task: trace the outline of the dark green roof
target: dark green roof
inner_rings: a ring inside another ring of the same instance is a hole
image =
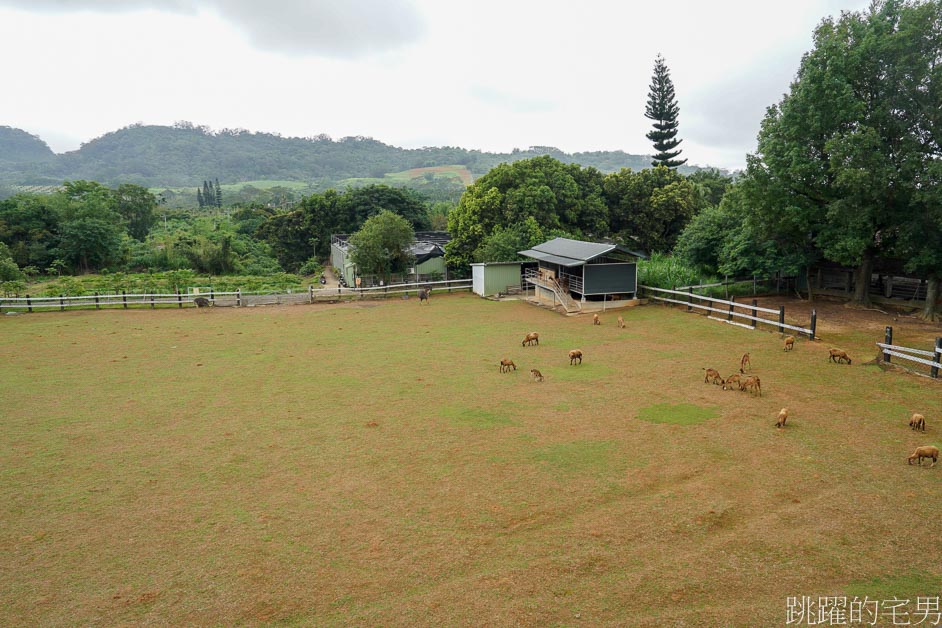
[[[595,258],[617,251],[637,257],[643,257],[642,254],[632,251],[622,245],[607,243],[595,243],[562,238],[556,238],[524,251],[519,251],[520,255],[537,259],[541,261],[558,264],[565,267],[570,267],[582,265]]]

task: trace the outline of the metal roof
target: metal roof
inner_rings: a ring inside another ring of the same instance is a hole
[[[536,246],[531,249],[519,252],[518,254],[567,267],[580,266],[591,260],[616,250],[624,253],[639,256],[622,245],[586,242],[564,238],[556,238]]]

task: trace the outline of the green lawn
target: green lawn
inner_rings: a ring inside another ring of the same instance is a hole
[[[779,335],[734,327],[653,305],[620,311],[628,326],[618,330],[612,311],[595,327],[587,316],[568,318],[518,302],[495,303],[466,294],[435,297],[429,307],[410,301],[264,308],[59,312],[0,317],[0,625],[174,624],[537,625],[783,625],[788,596],[938,596],[942,573],[937,550],[941,533],[942,467],[908,466],[905,459],[917,445],[942,443],[942,383],[863,365],[829,365],[826,349],[837,344],[855,355],[873,354],[872,338],[836,337],[783,352]],[[762,381],[762,398],[703,383],[703,367],[733,373],[747,350]],[[916,410],[927,416],[928,433],[914,434],[906,423]],[[583,349],[585,364],[570,367],[567,350]],[[787,429],[772,426],[781,407],[790,409]],[[520,347],[528,331],[540,332],[540,346]],[[513,358],[519,370],[500,374],[499,359]],[[533,382],[528,369],[540,368],[546,381]]]

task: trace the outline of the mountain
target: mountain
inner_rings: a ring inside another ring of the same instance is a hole
[[[616,171],[624,167],[636,170],[650,167],[650,157],[615,151],[586,152],[569,154],[552,147],[533,147],[508,153],[491,153],[454,147],[398,148],[367,137],[346,137],[336,141],[325,135],[307,138],[283,137],[277,134],[251,132],[240,129],[215,131],[188,123],[178,123],[172,127],[133,125],[104,135],[82,145],[80,149],[56,156],[40,138],[17,129],[0,126],[0,184],[48,185],[67,180],[87,179],[109,184],[134,183],[148,187],[198,186],[203,180],[216,179],[226,183],[266,180],[297,181],[325,184],[352,178],[374,177],[415,168],[455,165],[464,165],[476,176],[482,175],[498,164],[547,154],[563,162],[595,167],[604,172]],[[688,167],[682,172],[693,172],[699,168]]]
[[[49,163],[55,160],[56,156],[46,143],[38,137],[22,130],[6,126],[0,126],[0,172],[18,167]]]

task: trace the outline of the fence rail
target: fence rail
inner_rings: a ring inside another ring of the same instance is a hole
[[[893,328],[888,326],[885,330],[885,343],[875,343],[882,351],[882,358],[884,362],[890,363],[894,357],[930,367],[930,377],[939,379],[939,371],[942,366],[942,337],[936,338],[934,351],[929,351],[892,344]],[[933,359],[925,359],[917,356],[925,356]]]
[[[753,299],[752,305],[694,294],[691,286],[685,291],[656,288],[642,285],[640,287],[647,297],[656,301],[686,306],[689,311],[696,309],[712,313],[724,314],[726,319],[708,315],[711,319],[748,328],[754,328],[760,323],[776,327],[781,334],[787,329],[805,335],[811,339],[815,339],[816,321],[816,311],[812,310],[810,327],[802,327],[785,323],[785,309],[783,305],[777,310],[759,307]],[[758,316],[759,312],[779,315],[777,320],[765,318]],[[652,293],[670,294],[685,297],[686,300],[657,295]],[[735,318],[749,320],[752,324],[746,324],[732,320]],[[724,309],[713,307],[714,304],[727,305]],[[748,310],[750,314],[736,311],[736,308]],[[694,300],[704,301],[708,304],[694,303]]]
[[[69,308],[132,308],[166,306],[195,307],[194,300],[199,297],[205,298],[218,305],[230,305],[235,307],[272,304],[291,304],[325,302],[344,300],[378,298],[401,295],[407,298],[409,294],[428,288],[434,293],[471,290],[471,280],[451,280],[447,281],[412,283],[366,288],[316,288],[312,285],[298,292],[284,291],[211,291],[198,293],[148,293],[37,297],[27,295],[23,297],[0,297],[0,312],[9,311],[59,310],[63,311]]]

